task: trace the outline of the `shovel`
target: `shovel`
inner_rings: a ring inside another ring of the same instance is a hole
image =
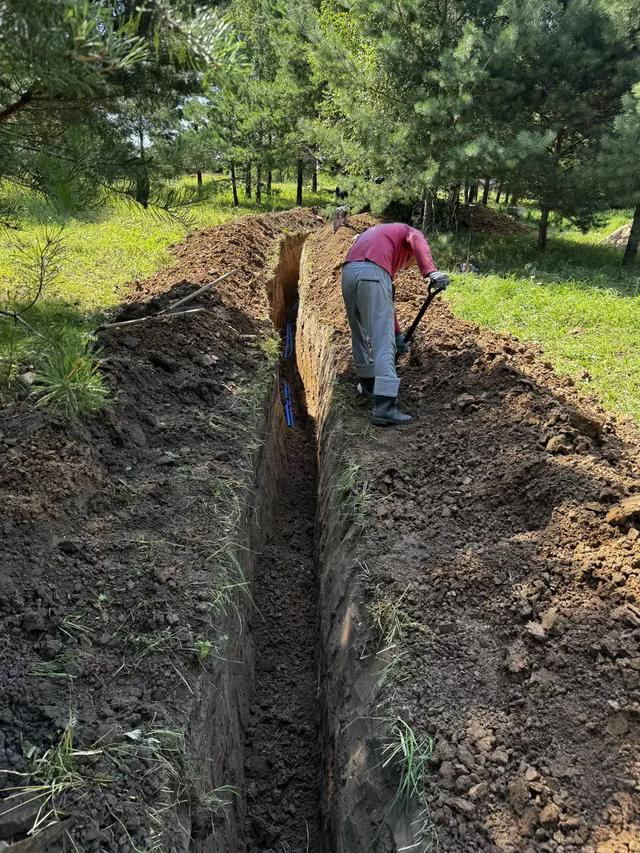
[[[432,290],[431,285],[429,287],[427,297],[409,328],[404,334],[404,338],[406,343],[410,342],[421,320],[435,297],[439,294],[444,291],[445,288],[437,288]]]

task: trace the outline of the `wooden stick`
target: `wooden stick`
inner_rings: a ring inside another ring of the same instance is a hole
[[[159,312],[161,316],[172,312],[177,308],[189,302],[216,284],[228,278],[239,270],[235,269],[228,272],[211,282],[206,284],[192,293]]]
[[[143,323],[155,319],[191,315],[197,313],[204,312],[206,308],[197,308],[195,309],[190,309],[186,311],[169,313],[169,314],[158,313],[133,320],[110,323],[102,325],[98,328],[99,331],[112,328],[119,328]]]

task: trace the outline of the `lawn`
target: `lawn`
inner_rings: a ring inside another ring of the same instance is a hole
[[[631,271],[621,268],[622,250],[603,244],[603,237],[631,219],[631,214],[616,212],[606,217],[585,235],[563,223],[552,228],[546,254],[537,253],[534,234],[513,238],[486,238],[472,235],[471,253],[479,262],[481,275],[456,274],[448,294],[454,311],[470,321],[514,334],[524,340],[538,342],[559,371],[571,375],[583,390],[595,393],[607,407],[631,415],[640,421],[640,304],[637,297],[640,290],[640,263]],[[465,257],[468,249],[466,240],[443,241],[441,264],[446,258],[450,264]]]

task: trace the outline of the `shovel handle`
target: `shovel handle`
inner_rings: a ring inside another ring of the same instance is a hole
[[[444,291],[445,288],[437,288],[432,290],[430,285],[429,287],[427,297],[411,325],[404,335],[405,342],[408,343],[412,338],[421,320],[434,298],[439,294]]]

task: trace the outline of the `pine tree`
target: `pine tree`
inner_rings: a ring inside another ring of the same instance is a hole
[[[600,141],[616,115],[624,89],[628,87],[635,52],[622,42],[604,6],[593,0],[507,0],[502,9],[507,24],[495,32],[488,71],[489,77],[483,105],[510,136],[504,148],[504,158],[509,163],[508,186],[519,194],[526,192],[538,201],[541,213],[538,240],[540,250],[546,248],[549,217],[554,210],[584,223],[598,205],[587,178]]]
[[[623,99],[621,114],[616,118],[612,133],[604,140],[598,163],[597,171],[605,199],[614,206],[629,206],[635,209],[629,237],[622,262],[627,265],[632,264],[637,258],[640,241],[640,161],[638,153],[640,149],[640,84],[637,84]]]
[[[0,0],[0,157],[0,203],[5,221],[19,214],[9,204],[12,186],[23,186],[72,211],[82,210],[103,200],[106,190],[118,189],[143,201],[148,200],[149,161],[143,150],[152,110],[175,104],[197,85],[197,66],[203,63],[217,68],[234,57],[234,46],[226,22],[212,9],[184,17],[178,4],[165,0],[139,12],[138,5],[126,0],[114,3],[97,0],[58,0],[46,4],[39,0]]]

